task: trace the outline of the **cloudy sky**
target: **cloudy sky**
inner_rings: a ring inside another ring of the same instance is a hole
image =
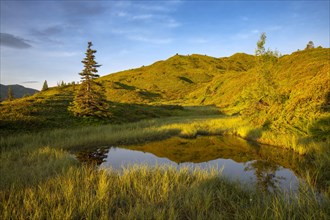
[[[283,54],[288,54],[300,49],[304,49],[308,41],[312,40],[316,46],[329,47],[329,0],[295,1],[253,1],[249,0],[241,1],[163,1],[159,0],[149,1],[106,1],[92,0],[88,1],[70,0],[45,1],[36,0],[14,1],[1,0],[0,48],[1,52],[1,84],[19,84],[32,88],[41,89],[44,80],[48,81],[49,86],[54,86],[61,80],[68,82],[80,80],[78,73],[83,69],[81,61],[84,57],[88,41],[92,41],[96,50],[96,61],[103,66],[99,70],[100,76],[115,72],[151,64],[156,61],[166,59],[177,53],[185,55],[195,53],[219,57],[229,56],[237,52],[254,53],[256,43],[262,32],[266,32],[267,38],[266,47],[279,50]]]

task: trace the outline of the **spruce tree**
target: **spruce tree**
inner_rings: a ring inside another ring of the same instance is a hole
[[[7,99],[10,101],[12,101],[14,98],[12,88],[13,87],[9,86],[8,89]]]
[[[86,117],[90,116],[103,118],[109,116],[108,107],[109,107],[106,100],[104,93],[104,88],[100,83],[95,81],[99,76],[97,68],[101,66],[95,60],[95,56],[96,50],[91,49],[92,45],[92,42],[88,42],[88,47],[86,52],[86,56],[82,62],[84,65],[83,71],[79,74],[81,77],[81,83],[72,103],[69,109],[75,116]]]
[[[45,80],[41,91],[44,91],[48,89],[48,85],[47,80]]]

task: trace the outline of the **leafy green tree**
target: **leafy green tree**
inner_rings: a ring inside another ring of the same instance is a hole
[[[277,63],[279,57],[279,53],[276,51],[271,51],[270,49],[266,50],[264,44],[265,46],[266,41],[266,37],[265,33],[262,33],[258,42],[257,43],[257,47],[255,55],[256,55],[257,59],[257,71],[258,79],[257,83],[258,89],[260,93],[259,96],[258,101],[263,100],[265,103],[266,99],[270,98],[275,94],[271,94],[275,91],[276,84],[274,80],[273,81],[272,70],[273,66]]]
[[[7,98],[10,102],[11,101],[14,99],[12,88],[10,85],[8,88]]]
[[[266,38],[266,34],[262,33],[257,43],[257,47],[255,51],[256,60],[256,64],[255,68],[256,70],[256,80],[254,84],[247,90],[242,98],[244,103],[246,103],[245,109],[243,111],[244,114],[251,118],[255,116],[260,119],[260,113],[263,112],[267,114],[270,108],[278,102],[277,86],[275,81],[273,77],[273,73],[272,69],[277,62],[280,55],[278,51],[273,51],[269,49],[265,49]],[[257,123],[264,124],[266,119],[261,121]]]
[[[81,77],[81,83],[72,103],[69,107],[69,110],[76,116],[84,117],[89,116],[98,117],[102,118],[110,116],[108,109],[109,107],[106,100],[105,95],[104,87],[100,83],[95,81],[99,77],[97,68],[100,67],[95,60],[95,56],[96,50],[92,50],[92,42],[88,42],[88,47],[86,52],[86,56],[82,62],[84,65],[83,71],[79,74]]]
[[[44,91],[48,89],[49,88],[48,85],[47,80],[45,80],[41,91]]]

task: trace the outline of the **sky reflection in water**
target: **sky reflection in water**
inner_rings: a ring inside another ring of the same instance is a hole
[[[184,167],[206,169],[215,168],[222,170],[222,174],[232,180],[236,180],[248,184],[252,183],[258,188],[265,191],[286,190],[296,190],[298,187],[298,179],[293,171],[292,171],[301,158],[298,156],[288,151],[268,146],[258,145],[235,137],[227,136],[214,136],[208,137],[202,136],[195,139],[185,139],[177,137],[171,138],[166,140],[137,145],[121,147],[114,147],[87,153],[80,152],[77,157],[81,159],[87,155],[90,160],[98,164],[101,169],[111,167],[116,170],[120,170],[126,166],[140,164],[145,164],[150,166],[163,165],[168,165],[180,168]]]

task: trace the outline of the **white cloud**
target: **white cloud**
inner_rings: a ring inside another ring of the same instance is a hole
[[[46,55],[52,57],[71,57],[82,54],[78,52],[59,51],[50,51],[45,54]]]
[[[115,16],[122,17],[127,17],[128,15],[128,13],[127,12],[119,11],[120,12],[116,12],[115,15]]]
[[[135,15],[130,18],[133,20],[148,20],[154,17],[154,15],[150,14],[142,14],[138,15]]]
[[[170,28],[175,28],[181,26],[181,24],[174,19],[172,18],[171,18],[166,21],[164,22],[166,22],[166,26]]]

